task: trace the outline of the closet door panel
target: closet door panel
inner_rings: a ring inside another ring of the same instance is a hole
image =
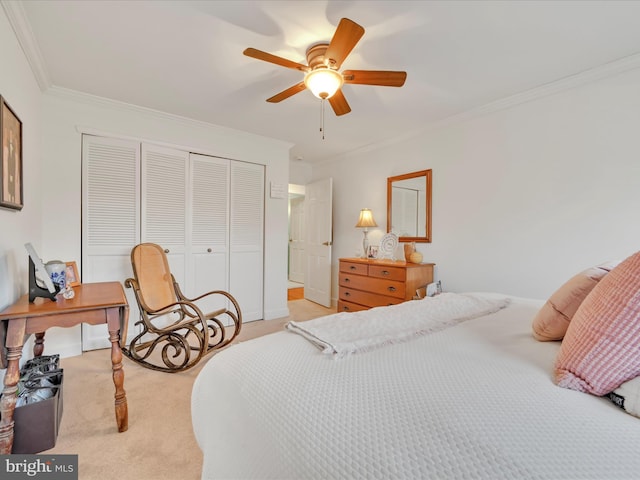
[[[228,160],[192,154],[190,174],[191,250],[190,261],[191,281],[188,285],[189,296],[194,297],[213,290],[229,290],[228,274],[229,262],[228,250],[229,238],[229,181],[230,169]],[[213,296],[202,301],[203,310],[210,311],[227,306],[226,300],[220,296]]]
[[[187,206],[187,181],[188,153],[183,151],[144,144],[142,148],[142,229],[141,234],[142,242],[148,242],[158,244],[165,250],[172,274],[180,285],[184,285],[187,277],[186,270],[186,257],[188,253],[186,247],[188,243],[186,210]]]
[[[140,201],[139,192],[140,170],[140,147],[138,142],[134,142],[87,135],[82,136],[82,245],[81,278],[83,282],[123,281],[132,276],[130,257],[131,249],[140,241]],[[102,348],[111,348],[106,324],[93,326],[82,324],[82,347],[84,351]],[[136,329],[134,325],[138,315],[134,295],[130,289],[124,289],[130,306],[130,318],[128,336],[134,335]]]
[[[263,243],[264,221],[264,166],[241,162],[231,162],[230,247],[230,292],[238,301],[241,307],[244,321],[263,319]]]

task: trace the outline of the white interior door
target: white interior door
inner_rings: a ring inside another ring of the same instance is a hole
[[[83,135],[82,140],[82,247],[81,278],[83,282],[123,281],[132,276],[130,257],[131,248],[140,242],[140,199],[139,192],[140,170],[140,147],[138,142]],[[82,324],[82,351],[111,347],[107,326]],[[131,289],[124,289],[130,308],[128,338],[132,338],[136,331],[135,325],[138,315],[135,298]]]
[[[306,258],[305,287],[304,291],[306,299],[327,307],[331,307],[331,290],[332,226],[332,178],[328,178],[307,185],[305,191],[306,245]]]
[[[213,290],[229,290],[228,274],[229,266],[229,232],[228,228],[229,216],[229,193],[230,173],[229,160],[195,154],[191,154],[190,192],[191,214],[191,245],[190,270],[194,274],[189,276],[185,292],[187,296],[193,298]],[[205,297],[199,304],[206,313],[227,306],[227,301],[221,295]]]
[[[264,260],[263,255],[264,233],[264,166],[242,162],[233,162],[231,166],[230,201],[230,260],[229,291],[238,302],[242,311],[243,322],[263,319],[263,295],[264,285],[263,270]]]
[[[141,241],[159,244],[165,251],[171,271],[179,285],[185,285],[186,277],[186,261],[188,240],[187,235],[187,217],[186,219],[188,153],[179,150],[166,148],[154,145],[143,144],[142,148],[141,209]]]
[[[290,198],[289,203],[290,207],[289,228],[289,280],[293,282],[304,283],[305,261],[305,223],[304,201],[305,197],[301,195],[297,195]]]

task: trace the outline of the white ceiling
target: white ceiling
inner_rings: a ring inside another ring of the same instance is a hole
[[[292,157],[314,162],[404,136],[509,97],[571,77],[585,76],[607,64],[634,68],[640,65],[640,1],[325,1],[109,1],[2,0],[42,88],[64,88],[292,142]],[[301,81],[303,73],[243,56],[242,51],[249,46],[305,64],[305,49],[314,42],[330,40],[341,17],[348,17],[363,26],[366,33],[343,64],[343,69],[406,70],[408,75],[404,88],[346,85],[342,88],[353,112],[337,118],[328,104],[325,113],[325,140],[320,137],[321,103],[306,90],[278,104],[265,103],[265,99]]]

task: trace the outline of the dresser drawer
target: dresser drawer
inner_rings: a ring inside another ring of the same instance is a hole
[[[339,300],[354,303],[368,307],[384,306],[402,303],[404,300],[403,298],[387,296],[373,293],[369,291],[362,291],[341,286],[339,290]]]
[[[406,284],[402,282],[384,279],[380,278],[366,277],[359,275],[354,275],[347,273],[340,273],[339,278],[339,285],[345,287],[360,290],[364,290],[372,293],[396,297],[403,299],[405,298],[406,290]]]
[[[401,268],[388,266],[376,265],[370,265],[368,275],[372,277],[388,279],[388,280],[405,281],[406,277],[406,268]]]
[[[340,261],[340,272],[345,272],[352,273],[360,275],[368,275],[369,266],[366,264],[352,262],[348,262]]]
[[[339,300],[338,303],[338,307],[337,311],[340,312],[352,312],[366,310],[370,308],[370,307],[365,306],[350,302],[341,300]]]

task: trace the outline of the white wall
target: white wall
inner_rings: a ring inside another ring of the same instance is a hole
[[[294,184],[305,185],[310,182],[313,174],[312,166],[308,163],[303,161],[297,160],[291,160],[289,167],[290,183]]]
[[[386,177],[429,168],[433,169],[433,243],[417,245],[426,262],[435,262],[445,291],[497,291],[519,296],[545,298],[572,275],[590,266],[613,259],[622,259],[640,249],[640,157],[640,69],[631,71],[422,134],[398,143],[313,167],[313,179],[334,177],[334,272],[339,257],[352,256],[359,251],[363,233],[354,228],[360,208],[371,207],[379,227],[369,234],[370,243],[375,244],[386,230]],[[332,290],[337,297],[337,273]],[[353,177],[363,178],[361,182],[352,182]]]
[[[28,291],[28,257],[23,244],[30,241],[39,252],[42,246],[41,220],[42,216],[41,195],[41,175],[39,167],[41,156],[40,144],[41,114],[41,95],[30,68],[16,39],[2,8],[0,8],[0,56],[3,65],[0,69],[0,93],[21,120],[23,131],[23,180],[24,208],[20,211],[0,208],[0,310],[11,304]],[[24,358],[31,358],[32,340],[24,348]],[[0,374],[0,382],[4,377],[4,369]]]
[[[29,260],[23,243],[32,242],[37,249],[41,247],[41,215],[40,172],[38,167],[41,155],[39,146],[40,128],[40,92],[27,62],[10,26],[2,8],[0,8],[0,56],[3,66],[0,70],[0,93],[22,121],[23,133],[23,178],[24,208],[20,211],[0,208],[0,309],[12,303],[22,294],[27,292],[28,284],[27,269]]]

